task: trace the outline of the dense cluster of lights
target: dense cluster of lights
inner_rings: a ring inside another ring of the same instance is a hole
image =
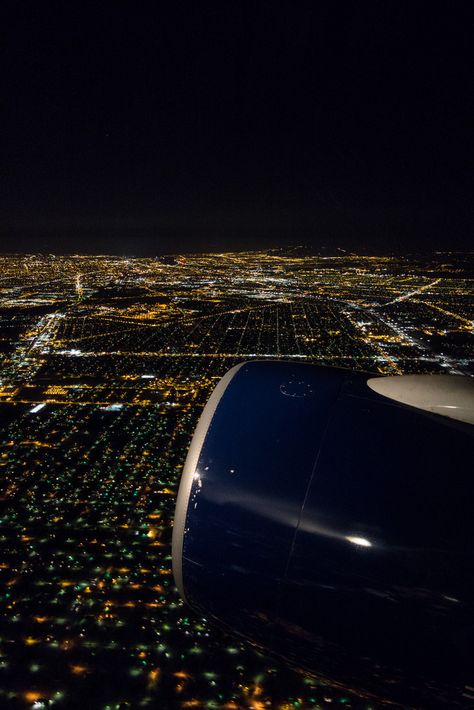
[[[170,566],[170,542],[176,490],[187,447],[201,409],[220,376],[237,362],[252,358],[287,358],[385,373],[408,372],[474,371],[472,283],[456,255],[443,255],[429,262],[351,256],[302,258],[269,252],[253,252],[158,259],[17,256],[1,257],[0,384],[0,535],[2,550],[0,565],[0,705],[17,707],[184,708],[278,708],[369,707],[366,701],[297,674],[226,637],[184,607],[174,588]],[[354,545],[371,545],[369,541],[353,537]]]

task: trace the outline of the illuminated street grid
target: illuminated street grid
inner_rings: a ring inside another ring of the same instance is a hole
[[[163,258],[6,256],[0,258],[1,448],[1,553],[0,702],[1,707],[182,708],[375,708],[380,706],[289,670],[224,635],[183,607],[174,589],[170,568],[170,539],[175,497],[185,453],[199,414],[217,379],[239,361],[256,358],[280,358],[387,373],[414,372],[474,372],[472,256],[439,253],[428,260],[352,256],[299,258],[278,253],[251,253]]]

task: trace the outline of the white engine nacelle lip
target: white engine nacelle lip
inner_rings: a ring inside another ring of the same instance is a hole
[[[175,583],[182,598],[186,601],[184,589],[182,564],[183,560],[183,547],[188,506],[195,474],[204,442],[216,410],[223,395],[229,384],[241,367],[248,363],[242,362],[228,371],[217,384],[204,408],[195,430],[185,462],[178,492],[174,520],[172,539],[172,566]]]

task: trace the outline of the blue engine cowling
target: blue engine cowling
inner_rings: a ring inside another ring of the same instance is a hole
[[[399,403],[374,391],[367,385],[368,375],[304,364],[253,361],[237,366],[220,381],[202,414],[190,448],[179,491],[173,535],[173,571],[181,596],[198,612],[299,667],[380,698],[425,707],[469,707],[474,705],[474,485],[473,426]]]

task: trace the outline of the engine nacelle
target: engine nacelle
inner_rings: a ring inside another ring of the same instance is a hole
[[[188,454],[178,495],[173,536],[173,567],[176,584],[183,598],[198,612],[296,666],[360,691],[408,705],[463,707],[474,705],[474,459],[472,418],[474,386],[471,378],[445,375],[374,378],[364,374],[297,363],[251,362],[235,367],[219,382],[201,416]]]

